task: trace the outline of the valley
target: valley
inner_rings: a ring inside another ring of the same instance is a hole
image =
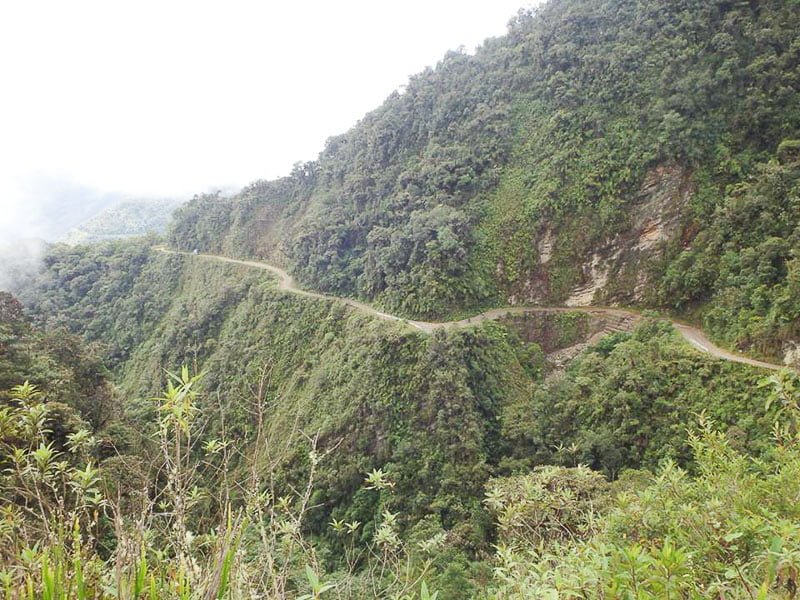
[[[253,181],[238,191],[199,193],[180,201],[120,204],[81,227],[69,244],[32,245],[29,260],[7,261],[0,294],[0,595],[8,599],[197,600],[482,600],[633,599],[794,600],[800,592],[800,111],[800,12],[797,0],[549,0],[511,15],[505,32],[473,50],[450,50],[344,131],[332,133],[315,159],[297,162],[284,176]],[[235,143],[213,148],[208,127],[228,131],[230,112],[256,107],[265,120],[273,115],[242,88],[209,82],[193,92],[197,101],[210,94],[221,108],[180,130],[202,157],[216,153],[242,163]],[[48,215],[66,229],[112,197],[62,185],[76,219]],[[244,79],[270,83],[269,95],[291,98],[295,86],[281,87],[272,52]],[[176,73],[203,47],[213,55],[239,51],[215,35],[187,44]],[[288,152],[250,126],[243,128],[258,156]],[[323,115],[346,83],[325,81],[330,95],[308,98]],[[177,154],[159,167],[165,177],[185,158]],[[295,79],[309,71],[280,56]],[[157,109],[172,96],[147,92]],[[294,135],[311,122],[285,120]]]

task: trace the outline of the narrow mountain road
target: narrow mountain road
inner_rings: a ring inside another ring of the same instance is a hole
[[[426,333],[445,327],[463,327],[489,320],[496,320],[507,315],[534,313],[562,313],[578,311],[592,315],[631,318],[634,322],[643,318],[635,312],[622,309],[591,306],[581,307],[566,307],[518,306],[492,309],[468,318],[456,321],[432,322],[413,320],[382,312],[367,304],[349,298],[327,295],[302,289],[297,286],[292,276],[285,270],[267,263],[256,261],[235,259],[213,254],[197,254],[157,247],[157,251],[198,257],[204,259],[241,265],[267,271],[277,276],[279,283],[279,289],[305,297],[337,301],[362,311],[380,319],[405,323]],[[711,342],[701,329],[674,321],[670,321],[683,338],[696,349],[720,359],[773,370],[780,370],[783,366],[749,358],[720,348]]]

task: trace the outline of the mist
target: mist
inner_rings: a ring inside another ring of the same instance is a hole
[[[38,270],[48,247],[53,243],[70,242],[70,236],[84,224],[108,210],[134,200],[141,202],[163,203],[164,197],[133,196],[117,192],[108,192],[75,182],[71,178],[47,174],[42,174],[25,178],[19,185],[17,193],[24,201],[4,199],[0,201],[0,290],[15,292],[25,287]]]
[[[38,239],[50,242],[57,241],[73,228],[124,197],[120,194],[104,192],[75,182],[68,178],[51,175],[36,175],[23,180],[19,189],[25,202],[10,202],[4,208],[3,215],[0,219],[0,235],[5,242],[13,242],[21,240]]]
[[[39,270],[43,258],[48,246],[46,242],[40,239],[19,240],[12,244],[0,244],[0,291],[15,293],[26,286],[36,275]]]
[[[115,203],[129,198],[186,198],[207,191],[239,189],[252,181],[286,175],[297,161],[314,160],[329,136],[341,134],[427,66],[434,66],[447,51],[463,47],[469,52],[488,38],[505,33],[507,23],[526,2],[521,0],[423,2],[414,0],[398,5],[353,1],[303,4],[235,2],[224,5],[181,0],[166,4],[149,0],[125,6],[92,0],[75,4],[47,0],[43,3],[7,3],[0,6],[0,52],[9,58],[3,75],[10,91],[0,97],[0,246],[12,246],[0,258],[0,286],[19,277],[20,264],[31,265],[40,254],[41,241],[56,242],[81,223]]]
[[[408,77],[438,62],[450,48],[472,49],[485,39],[505,32],[507,22],[525,2],[518,0],[497,0],[491,3],[449,0],[433,3],[414,0],[398,5],[360,1],[303,4],[234,2],[223,5],[183,0],[167,3],[150,0],[124,5],[90,0],[86,2],[5,3],[0,8],[0,53],[9,58],[3,66],[9,93],[0,96],[0,204],[0,234],[4,239],[36,237],[52,239],[99,207],[120,197],[187,197],[209,190],[241,187],[258,179],[269,179],[288,174],[296,161],[314,160],[329,136],[341,134],[408,81]]]

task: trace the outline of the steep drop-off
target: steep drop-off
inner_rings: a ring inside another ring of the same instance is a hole
[[[487,478],[544,463],[577,460],[614,475],[624,468],[653,467],[665,456],[688,461],[685,428],[694,413],[704,409],[726,427],[735,427],[747,449],[759,449],[772,422],[765,414],[765,393],[755,387],[763,371],[701,355],[680,339],[670,325],[646,321],[631,333],[618,331],[587,350],[584,342],[606,326],[581,313],[521,315],[426,334],[400,323],[377,318],[334,299],[308,297],[280,290],[274,276],[262,270],[199,256],[163,253],[144,244],[119,243],[109,246],[55,249],[30,308],[42,323],[63,323],[100,346],[115,369],[129,420],[145,430],[155,422],[153,397],[162,385],[165,370],[185,364],[205,372],[204,437],[253,440],[258,415],[268,423],[278,461],[275,476],[291,481],[306,460],[302,434],[319,435],[321,450],[336,448],[319,473],[312,530],[324,537],[330,517],[373,521],[377,504],[361,487],[365,472],[385,467],[396,481],[396,503],[410,528],[423,519],[450,533],[458,548],[480,548],[488,544],[487,516],[480,503]],[[556,447],[575,443],[580,455],[563,457]],[[133,326],[136,317],[147,321]]]
[[[501,550],[492,563],[484,562],[517,522],[491,512],[555,474],[573,483],[547,488],[545,497],[587,480],[590,526],[606,498],[604,475],[625,492],[613,502],[654,504],[622,538],[626,559],[642,548],[668,556],[667,537],[651,526],[666,513],[698,518],[685,531],[709,530],[710,551],[686,541],[686,556],[700,556],[696,580],[727,575],[743,518],[721,530],[708,509],[665,508],[662,499],[691,480],[676,465],[701,469],[713,492],[697,493],[714,511],[714,472],[731,473],[726,492],[740,480],[767,481],[765,456],[790,455],[768,442],[775,421],[792,412],[792,395],[768,405],[762,370],[700,354],[667,322],[643,317],[637,324],[603,320],[614,312],[523,312],[522,306],[628,305],[670,311],[701,324],[719,343],[775,359],[796,354],[800,325],[800,16],[797,2],[554,0],[511,21],[508,36],[488,41],[473,55],[452,52],[344,134],[330,139],[320,157],[276,181],[254,183],[232,198],[199,196],[178,211],[167,243],[183,253],[159,251],[150,240],[50,250],[38,281],[20,292],[41,331],[66,329],[91,343],[113,373],[129,443],[116,449],[149,460],[161,415],[156,397],[168,370],[204,371],[193,453],[208,462],[231,440],[241,454],[230,457],[222,476],[241,482],[248,445],[266,461],[254,489],[261,494],[276,481],[294,493],[312,466],[315,477],[301,534],[325,554],[317,566],[329,574],[344,568],[345,542],[333,525],[358,522],[350,545],[367,549],[392,510],[403,540],[439,540],[429,573],[445,598],[465,598],[486,587],[487,569],[510,558]],[[16,316],[0,329],[0,367],[7,383],[25,376],[23,355]],[[522,520],[529,551],[516,568],[548,569],[561,560],[541,555],[542,523],[530,527]],[[667,490],[638,493],[648,473],[623,474],[630,469],[657,470]],[[197,524],[225,511],[199,489]],[[744,553],[750,563],[768,551],[772,529],[761,527],[761,539]],[[701,414],[713,420],[720,434],[686,435]],[[367,490],[364,478],[378,468],[394,486]],[[266,261],[283,280],[234,259]],[[710,459],[737,453],[727,472]],[[527,579],[505,581],[538,598]],[[774,430],[779,447],[797,421]],[[767,495],[789,515],[778,486]],[[429,327],[407,327],[401,317],[424,320]],[[562,505],[532,501],[533,513]],[[594,539],[580,527],[569,543]],[[230,506],[246,504],[234,485]],[[496,485],[512,490],[505,497],[491,496]],[[458,321],[459,327],[435,327],[433,321]],[[498,320],[462,318],[485,312]],[[294,277],[306,293],[286,284]],[[194,256],[193,249],[223,257]],[[778,522],[767,513],[759,523]]]
[[[216,255],[194,253],[190,254],[206,260],[215,261],[268,271],[278,277],[280,289],[303,297],[334,301],[359,310],[368,315],[386,321],[403,323],[422,332],[431,333],[439,329],[450,329],[461,328],[514,315],[530,315],[543,320],[548,314],[569,313],[581,313],[590,315],[597,320],[610,322],[607,327],[600,327],[592,337],[590,341],[597,341],[605,334],[614,331],[628,331],[641,319],[641,315],[624,309],[588,306],[573,303],[563,307],[514,306],[489,310],[459,320],[443,321],[424,321],[404,319],[396,315],[380,311],[368,305],[349,298],[342,298],[305,290],[297,286],[293,279],[285,270],[262,261],[243,260]],[[779,370],[785,366],[755,360],[723,350],[711,343],[703,332],[697,328],[683,323],[671,322],[679,334],[694,347],[717,358],[772,370]],[[160,247],[157,250],[167,253],[188,254]]]

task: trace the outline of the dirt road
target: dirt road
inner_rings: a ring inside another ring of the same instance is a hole
[[[337,297],[309,291],[299,288],[290,274],[283,269],[260,261],[240,260],[212,254],[196,254],[157,247],[161,252],[194,256],[205,259],[242,265],[268,271],[277,276],[279,283],[279,289],[306,297],[338,301],[381,319],[405,323],[426,333],[430,333],[435,329],[447,327],[463,327],[489,320],[495,320],[508,315],[531,313],[585,312],[589,314],[631,318],[635,321],[642,319],[640,315],[634,312],[616,308],[594,307],[543,307],[539,306],[523,307],[519,306],[493,309],[463,320],[440,322],[430,322],[405,319],[394,315],[382,312],[367,304],[348,298]],[[720,359],[778,371],[782,366],[749,358],[723,349],[713,344],[700,329],[678,322],[670,321],[675,328],[688,343],[698,350]]]

